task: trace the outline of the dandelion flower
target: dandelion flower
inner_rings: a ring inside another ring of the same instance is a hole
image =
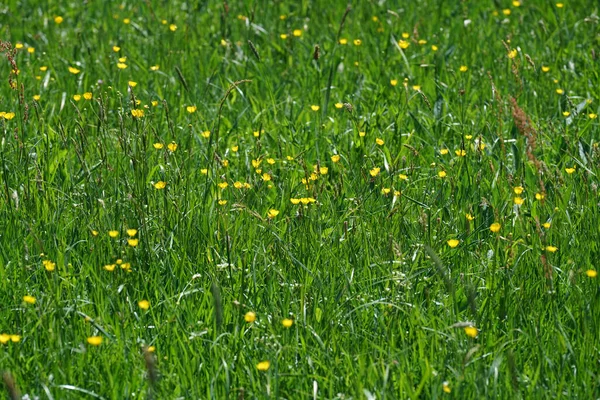
[[[290,328],[293,324],[293,320],[287,318],[282,320],[282,325],[286,328]]]
[[[495,233],[499,232],[501,228],[501,224],[496,222],[492,224],[491,224],[490,228],[489,228],[491,232]]]
[[[451,389],[448,382],[446,381],[444,381],[442,385],[443,392],[448,394],[451,393]]]
[[[464,330],[466,335],[472,338],[476,338],[478,334],[478,330],[476,327],[472,326],[468,326],[464,328]]]
[[[256,318],[256,314],[252,311],[248,311],[244,316],[244,320],[248,323],[252,323],[255,322]]]
[[[87,338],[87,343],[93,346],[98,346],[102,344],[103,338],[100,336],[92,336]]]
[[[144,115],[144,110],[142,109],[135,109],[131,110],[131,113],[134,118],[142,118]]]
[[[402,49],[406,49],[410,46],[410,42],[409,42],[405,40],[399,40],[398,42],[398,46]]]
[[[270,361],[262,361],[257,364],[256,367],[259,371],[267,371],[270,367]]]
[[[460,241],[456,239],[451,239],[447,241],[448,246],[451,248],[455,248],[459,245]]]
[[[139,308],[140,308],[145,311],[146,310],[148,310],[150,306],[150,302],[147,300],[140,300],[138,303]]]
[[[34,297],[30,295],[25,295],[24,297],[23,295],[23,301],[26,303],[34,305],[36,301],[35,297]]]

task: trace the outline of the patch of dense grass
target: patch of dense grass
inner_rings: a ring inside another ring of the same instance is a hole
[[[486,398],[595,398],[600,395],[599,358],[600,290],[596,276],[600,240],[598,123],[600,30],[597,4],[591,1],[551,2],[368,2],[284,1],[72,3],[10,0],[0,7],[0,71],[0,195],[0,370],[10,371],[22,393],[43,398]]]

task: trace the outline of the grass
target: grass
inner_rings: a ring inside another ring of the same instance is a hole
[[[600,289],[596,275],[600,239],[598,197],[600,83],[598,73],[600,33],[597,3],[574,0],[561,5],[546,1],[500,2],[365,2],[287,1],[121,2],[6,1],[0,8],[1,63],[0,294],[0,363],[8,395],[47,398],[290,398],[597,398],[600,394],[598,369]]]

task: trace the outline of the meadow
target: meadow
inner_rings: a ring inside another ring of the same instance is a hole
[[[95,1],[5,0],[0,6],[0,362],[3,396],[13,399],[363,399],[600,398],[599,178],[600,36],[599,3],[591,0],[402,1],[250,0]]]

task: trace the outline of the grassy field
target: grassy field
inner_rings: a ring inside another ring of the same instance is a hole
[[[255,399],[365,399],[600,398],[600,381],[599,191],[600,23],[597,1],[354,1],[350,8],[342,1],[104,1],[5,0],[0,8],[0,364],[7,396],[47,399]]]

